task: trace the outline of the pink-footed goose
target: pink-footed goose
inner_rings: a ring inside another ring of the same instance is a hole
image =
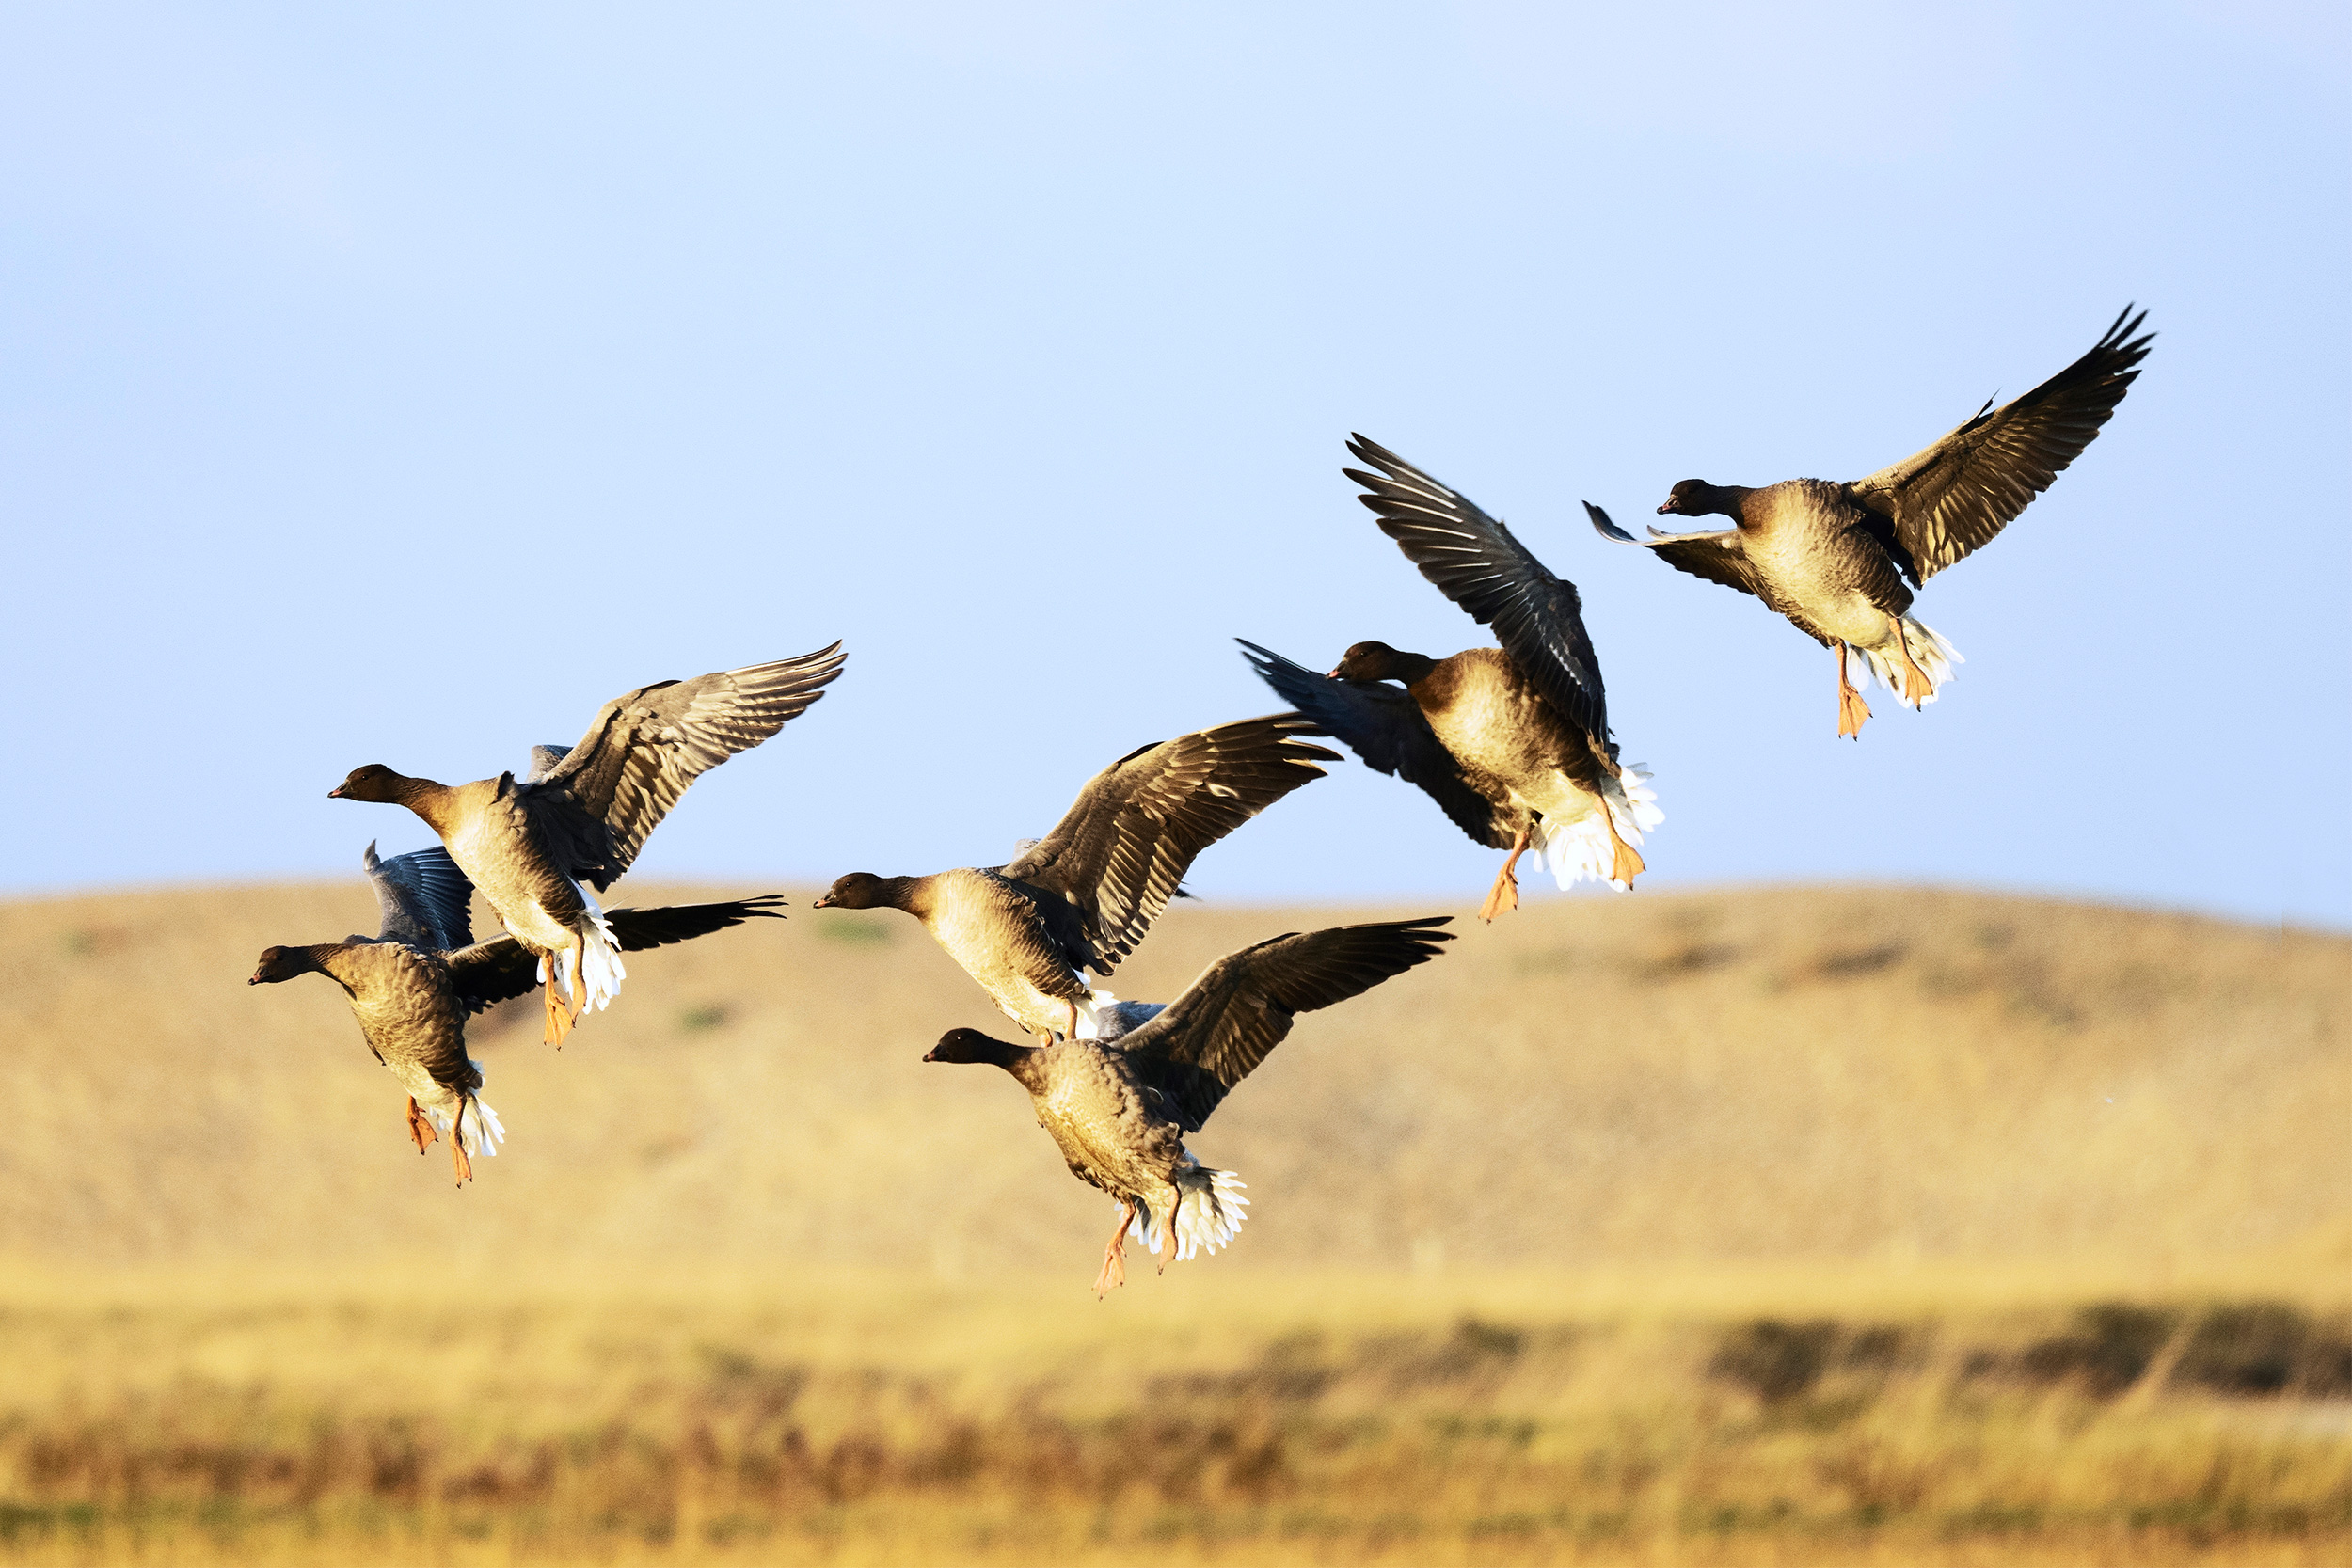
[[[1032,1046],[1001,1041],[971,1029],[950,1030],[925,1057],[926,1062],[998,1065],[1028,1091],[1037,1118],[1056,1143],[1073,1175],[1114,1197],[1120,1213],[1094,1286],[1099,1296],[1124,1283],[1123,1247],[1131,1232],[1161,1266],[1232,1243],[1244,1218],[1243,1184],[1233,1173],[1201,1166],[1184,1145],[1184,1134],[1199,1132],[1222,1100],[1288,1036],[1296,1015],[1345,1001],[1438,955],[1451,935],[1438,929],[1448,916],[1285,934],[1228,956],[1209,967],[1178,999],[1116,1041],[1065,1038]]]
[[[536,983],[537,958],[512,936],[475,944],[469,927],[470,883],[445,849],[436,847],[381,862],[372,843],[362,860],[383,911],[378,937],[351,936],[339,942],[271,947],[262,952],[248,984],[278,983],[302,974],[324,973],[343,988],[369,1049],[407,1092],[406,1129],[420,1152],[446,1131],[458,1182],[472,1178],[471,1155],[496,1153],[505,1132],[497,1114],[478,1098],[484,1074],[466,1050],[466,1019],[496,1003],[524,994]],[[619,947],[632,951],[684,941],[760,917],[780,918],[774,895],[739,900],[643,910],[617,909],[606,916]]]
[[[1688,480],[1676,483],[1659,514],[1731,516],[1735,526],[1721,531],[1631,538],[1595,505],[1584,503],[1595,528],[1607,539],[1648,548],[1682,571],[1752,594],[1833,652],[1836,666],[1839,736],[1857,736],[1871,713],[1859,689],[1873,675],[1915,711],[1934,699],[1962,657],[1946,639],[1908,613],[1915,587],[1992,540],[2088,448],[2133,384],[2154,334],[2137,335],[2146,314],[2128,306],[2096,344],[2074,364],[1997,410],[1991,404],[1920,452],[1860,480],[1843,483],[1803,478],[1754,488]]]

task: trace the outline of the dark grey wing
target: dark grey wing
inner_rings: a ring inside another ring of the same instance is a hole
[[[1682,571],[1762,598],[1768,596],[1743,552],[1738,529],[1671,535],[1651,527],[1649,540],[1637,539],[1617,527],[1604,510],[1587,501],[1583,503],[1596,531],[1608,540],[1648,549]]]
[[[1299,714],[1285,713],[1224,724],[1135,750],[1095,776],[1049,834],[1000,870],[1004,878],[1055,893],[1078,911],[1095,969],[1105,974],[1138,943],[1199,853],[1293,790],[1324,775],[1320,763],[1339,761],[1339,753],[1301,738],[1317,727]]]
[[[1452,917],[1435,917],[1285,934],[1220,958],[1163,1011],[1117,1041],[1143,1083],[1159,1092],[1172,1116],[1189,1131],[1198,1132],[1227,1093],[1258,1066],[1289,1033],[1296,1014],[1331,1006],[1437,956],[1453,935],[1438,929]]]
[[[1318,732],[1338,738],[1375,771],[1400,777],[1426,792],[1468,836],[1489,848],[1508,848],[1515,835],[1499,816],[1496,804],[1473,790],[1456,761],[1438,738],[1409,693],[1387,683],[1351,681],[1318,673],[1251,642],[1237,638],[1252,669],[1292,705],[1315,722]]]
[[[1988,543],[2090,444],[2136,379],[2154,333],[2137,335],[2146,314],[2128,306],[2092,349],[2064,370],[1999,409],[1987,407],[1925,450],[1848,486],[1849,495],[1863,507],[1888,518],[1922,581]]]
[[[1607,738],[1605,697],[1598,661],[1581,618],[1581,601],[1573,584],[1553,575],[1497,519],[1378,444],[1357,434],[1349,441],[1350,452],[1382,471],[1342,470],[1366,492],[1358,499],[1377,515],[1381,529],[1442,593],[1480,623],[1492,626],[1502,646],[1554,710],[1599,741]]]
[[[443,847],[437,846],[381,861],[373,840],[363,855],[363,865],[377,896],[383,918],[378,940],[399,942],[430,953],[465,947],[471,942],[469,913],[473,886]]]
[[[760,917],[783,919],[780,910],[785,902],[781,895],[770,895],[737,900],[646,909],[618,909],[609,912],[608,919],[624,951],[636,951],[688,941]]]
[[[606,704],[581,739],[544,779],[518,786],[535,796],[534,806],[577,813],[600,827],[606,840],[596,863],[573,868],[600,891],[627,870],[649,834],[696,777],[771,736],[812,705],[843,668],[839,642],[808,656],[642,688]]]
[[[539,958],[510,936],[503,936],[446,954],[455,993],[469,1014],[479,1014],[496,1004],[527,994],[538,984]]]
[[[572,748],[560,745],[537,744],[531,748],[531,767],[524,782],[536,782],[549,776],[568,754]]]
[[[759,917],[784,918],[775,911],[784,901],[771,894],[740,900],[646,909],[615,909],[606,915],[623,951],[638,951],[690,940]],[[502,937],[447,955],[456,993],[470,1013],[479,1013],[497,1003],[525,994],[537,986],[538,958],[510,937]]]

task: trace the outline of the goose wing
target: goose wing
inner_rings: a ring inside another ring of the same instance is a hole
[[[521,784],[547,842],[574,863],[565,868],[602,890],[627,870],[653,830],[697,776],[765,740],[816,702],[845,663],[839,642],[811,655],[638,689],[606,704],[582,737],[537,780]],[[534,763],[555,748],[534,748]]]
[[[1283,796],[1323,775],[1322,763],[1339,760],[1339,754],[1304,739],[1316,726],[1299,714],[1286,713],[1229,723],[1138,748],[1094,776],[1052,832],[1000,870],[1004,878],[1055,893],[1078,911],[1083,935],[1093,949],[1092,966],[1105,974],[1139,942],[1198,854]]]
[[[2136,379],[2154,333],[2137,334],[2146,313],[2127,306],[2090,351],[2042,384],[1996,410],[1990,404],[1928,448],[1846,487],[1853,501],[1887,519],[1916,568],[1915,584],[1986,545],[2090,444]]]
[[[699,904],[611,911],[607,918],[623,951],[638,951],[691,940],[759,917],[781,918],[782,895],[769,895],[741,899]],[[458,996],[470,1013],[481,1013],[492,1005],[526,994],[537,985],[538,958],[510,937],[500,937],[447,955]]]
[[[1438,739],[1410,694],[1388,683],[1350,681],[1315,673],[1261,646],[1237,638],[1252,669],[1293,706],[1315,721],[1319,732],[1338,738],[1375,771],[1400,777],[1424,790],[1469,837],[1488,847],[1508,848],[1515,837],[1499,816],[1497,805],[1470,787],[1456,761]]]
[[[1607,738],[1605,698],[1598,661],[1581,617],[1581,602],[1575,585],[1556,577],[1518,542],[1503,523],[1393,453],[1359,435],[1350,437],[1349,451],[1380,471],[1343,470],[1366,492],[1358,499],[1379,518],[1379,527],[1441,592],[1481,624],[1492,626],[1500,643],[1554,709],[1601,741]]]
[[[1738,529],[1677,534],[1665,533],[1652,527],[1649,540],[1637,539],[1615,525],[1604,509],[1584,501],[1589,519],[1603,538],[1649,549],[1679,570],[1761,598],[1767,596],[1750,562],[1745,559]]]
[[[382,861],[373,841],[364,852],[363,866],[377,896],[383,917],[378,941],[398,942],[430,953],[466,947],[471,941],[469,912],[473,885],[443,847],[436,846]]]
[[[1453,935],[1438,929],[1452,917],[1434,917],[1286,934],[1227,956],[1212,965],[1166,1010],[1115,1042],[1146,1085],[1158,1091],[1172,1116],[1189,1132],[1198,1132],[1223,1099],[1287,1037],[1297,1015],[1345,1000],[1437,956]]]

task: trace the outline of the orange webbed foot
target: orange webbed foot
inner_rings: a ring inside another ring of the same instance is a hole
[[[427,1117],[423,1116],[415,1099],[412,1095],[407,1101],[406,1116],[407,1131],[421,1155],[426,1151],[428,1144],[437,1140],[437,1133]]]

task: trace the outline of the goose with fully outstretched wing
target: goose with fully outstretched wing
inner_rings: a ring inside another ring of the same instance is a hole
[[[1800,478],[1760,487],[1712,484],[1693,478],[1677,483],[1658,513],[1692,516],[1724,515],[1735,520],[1727,531],[1633,538],[1588,501],[1589,518],[1604,538],[1650,549],[1683,571],[1754,595],[1833,652],[1836,665],[1839,736],[1856,737],[1871,714],[1860,692],[1872,675],[1915,710],[1934,700],[1962,657],[1946,639],[1909,614],[1914,588],[1986,544],[2042,493],[2095,438],[2137,377],[2154,333],[2139,333],[2146,313],[2127,306],[2090,351],[2042,384],[1996,410],[1991,404],[1914,456],[1850,483]]]
[[[1339,754],[1303,738],[1315,725],[1295,713],[1235,721],[1137,748],[1094,776],[1047,837],[1025,846],[1004,866],[961,868],[922,876],[879,876],[862,871],[842,876],[812,907],[849,910],[891,908],[914,915],[946,952],[990,993],[1005,1015],[1040,1038],[1094,1037],[1116,1031],[1115,998],[1088,982],[1085,970],[1107,977],[1143,938],[1199,854],[1285,795],[1323,775],[1322,765]]]
[[[333,798],[403,804],[429,824],[509,931],[534,958],[537,979],[545,985],[546,1039],[559,1046],[584,1009],[608,1006],[627,974],[607,920],[587,888],[601,892],[628,869],[649,834],[699,775],[771,736],[819,699],[844,664],[839,642],[807,656],[640,688],[606,704],[577,745],[532,748],[533,771],[518,782],[511,772],[456,786],[402,775],[379,764],[358,768],[328,794]]]
[[[1435,658],[1374,641],[1353,644],[1328,675],[1321,675],[1253,643],[1242,642],[1253,669],[1286,700],[1356,752],[1368,766],[1421,785],[1470,838],[1507,855],[1478,913],[1489,921],[1518,904],[1516,864],[1531,849],[1564,889],[1589,878],[1627,890],[1645,867],[1637,847],[1663,819],[1641,768],[1622,763],[1608,726],[1605,692],[1575,586],[1550,573],[1497,518],[1388,450],[1357,435],[1348,450],[1377,472],[1345,469],[1382,530],[1443,594],[1496,633],[1501,645]]]
[[[467,1016],[529,991],[537,982],[538,958],[511,935],[477,944],[471,941],[469,907],[473,887],[449,852],[437,847],[381,861],[372,842],[362,860],[383,911],[378,937],[264,949],[247,984],[278,983],[310,972],[327,974],[345,990],[367,1045],[407,1091],[406,1131],[421,1153],[444,1132],[450,1134],[453,1167],[461,1183],[473,1176],[470,1155],[495,1153],[505,1133],[497,1114],[477,1097],[484,1082],[480,1065],[466,1053],[465,1028]],[[706,904],[612,911],[604,917],[619,948],[633,951],[677,942],[762,917],[780,918],[776,895]]]
[[[950,1030],[924,1058],[926,1062],[997,1065],[1020,1083],[1073,1175],[1114,1197],[1120,1213],[1094,1286],[1100,1296],[1124,1282],[1124,1242],[1130,1234],[1165,1266],[1232,1243],[1244,1218],[1243,1184],[1232,1172],[1202,1167],[1184,1145],[1184,1134],[1199,1132],[1223,1099],[1289,1035],[1297,1014],[1333,1006],[1438,956],[1452,934],[1439,930],[1447,916],[1285,934],[1225,957],[1209,967],[1177,1000],[1114,1042],[1066,1038],[1033,1047],[1001,1041],[971,1029]]]

